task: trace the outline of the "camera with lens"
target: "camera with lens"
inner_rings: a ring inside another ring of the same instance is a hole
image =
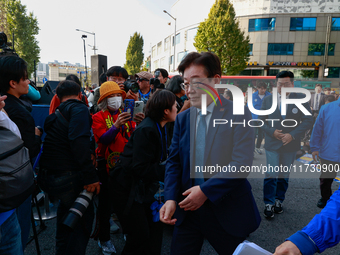
[[[13,48],[12,50],[9,46],[9,43],[7,41],[7,37],[5,33],[4,32],[0,32],[0,50],[1,48],[2,52],[0,52],[0,57],[8,56],[13,55],[18,56],[15,52]]]
[[[89,192],[88,191],[84,189],[79,195],[75,201],[74,202],[72,206],[69,210],[69,212],[66,216],[62,223],[72,229],[76,229],[75,228],[79,220],[83,215],[88,207],[92,199],[93,195],[93,193]]]
[[[160,83],[160,81],[158,77],[159,77],[160,73],[160,71],[156,71],[155,73],[155,77],[150,79],[149,83],[151,84],[149,85],[153,85],[153,92],[157,90],[155,89],[163,89],[165,88],[164,84]]]
[[[139,90],[139,86],[137,82],[133,80],[126,80],[124,83],[124,90],[127,94],[130,89],[133,93],[137,93]]]

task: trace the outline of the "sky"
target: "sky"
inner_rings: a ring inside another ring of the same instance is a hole
[[[151,47],[151,43],[154,45],[157,39],[173,33],[168,23],[172,21],[170,17],[162,11],[165,9],[171,14],[171,7],[177,0],[67,0],[21,0],[22,4],[26,6],[28,12],[33,12],[34,16],[37,18],[40,30],[37,39],[39,43],[40,50],[40,63],[47,63],[56,60],[60,62],[68,61],[72,64],[79,63],[85,65],[83,41],[81,37],[83,33],[88,36],[86,40],[86,48],[87,66],[90,66],[90,56],[94,54],[93,49],[87,44],[94,45],[94,36],[89,34],[76,31],[78,29],[90,32],[94,32],[96,36],[96,46],[97,50],[96,54],[106,55],[108,58],[108,67],[115,65],[124,65],[125,62],[126,50],[130,37],[136,32],[140,33],[143,37],[144,41],[144,57],[150,55]]]

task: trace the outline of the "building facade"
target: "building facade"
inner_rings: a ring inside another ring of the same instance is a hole
[[[230,0],[233,4],[240,27],[250,39],[249,47],[250,55],[248,66],[240,75],[275,75],[282,70],[289,70],[293,72],[296,78],[309,79],[332,82],[331,87],[339,87],[340,81],[340,0],[307,0],[303,1],[293,0]],[[171,9],[171,15],[177,19],[176,40],[173,34],[154,44],[151,55],[152,71],[160,67],[173,71],[172,63],[174,48],[173,43],[176,43],[176,68],[182,59],[188,52],[195,51],[193,44],[199,23],[207,18],[211,7],[215,1],[211,0],[202,1],[206,6],[202,7],[192,0],[178,0]]]
[[[81,81],[83,86],[85,86],[85,84],[91,85],[91,68],[87,67],[87,84],[86,81],[86,70],[84,66],[78,63],[74,64],[72,64],[66,61],[62,63],[55,60],[56,61],[48,63],[49,69],[49,76],[48,80],[55,81],[60,81],[65,80],[66,76],[70,74],[73,74],[79,77],[80,81]]]

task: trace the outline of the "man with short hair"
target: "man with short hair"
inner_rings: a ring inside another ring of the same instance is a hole
[[[150,79],[154,77],[153,76],[151,73],[144,71],[142,71],[136,74],[137,77],[137,81],[140,88],[139,93],[139,100],[144,102],[144,104],[145,106],[148,100],[151,95]]]
[[[331,94],[331,88],[330,87],[326,87],[325,89],[324,87],[324,94],[327,96]]]
[[[165,87],[167,86],[169,78],[169,74],[168,74],[167,70],[166,70],[162,68],[159,68],[155,70],[155,74],[158,70],[160,72],[160,76],[159,74],[158,78],[160,81],[160,83],[165,85]]]
[[[324,106],[325,100],[324,102],[326,94],[322,93],[322,85],[320,84],[316,84],[315,87],[315,94],[311,96],[309,103],[312,110],[313,116],[313,124],[314,124],[318,115],[320,109],[323,104]]]
[[[37,127],[35,127],[35,122],[31,114],[27,109],[24,104],[19,98],[23,95],[28,94],[29,86],[29,82],[27,70],[27,63],[19,57],[15,56],[6,56],[0,58],[0,91],[2,94],[7,96],[6,103],[4,108],[10,118],[17,126],[19,128],[24,145],[29,151],[29,156],[31,160],[39,154],[41,143],[41,133]],[[31,195],[26,201],[17,208],[17,213],[21,231],[22,246],[24,250],[29,236],[31,220],[30,218],[31,212]]]
[[[301,149],[301,138],[304,137],[306,131],[312,127],[312,116],[306,115],[293,104],[289,104],[285,114],[281,115],[281,97],[287,95],[281,95],[281,87],[294,87],[294,74],[289,71],[282,71],[276,75],[277,91],[277,106],[274,112],[269,115],[259,116],[265,125],[261,126],[265,133],[265,146],[268,169],[274,169],[276,167],[285,168],[291,168],[296,156],[296,152]],[[269,219],[274,217],[274,212],[278,214],[283,213],[283,209],[282,204],[285,198],[285,194],[288,188],[289,172],[276,172],[273,170],[269,170],[265,175],[263,190],[264,201],[265,205],[264,216]],[[273,103],[273,94],[264,98],[262,105],[261,110],[267,110],[271,108]],[[305,95],[300,93],[289,93],[288,98],[293,99],[305,98]],[[304,103],[303,105],[310,113],[310,108],[308,103]],[[284,119],[287,119],[286,123],[282,124]],[[288,121],[289,118],[296,121]],[[268,120],[280,120],[278,121],[266,121]],[[294,127],[294,123],[298,124]]]
[[[90,140],[91,133],[90,132],[92,120],[86,105],[81,100],[82,95],[78,84],[69,80],[61,81],[56,90],[57,95],[61,102],[55,113],[51,114],[46,118],[44,127],[46,134],[44,145],[44,149],[40,161],[40,168],[38,178],[38,182],[40,186],[44,191],[60,200],[57,215],[56,246],[56,254],[85,254],[87,244],[91,233],[94,214],[92,201],[90,202],[85,212],[82,216],[73,230],[63,225],[63,221],[69,210],[81,191],[85,189],[90,192],[99,194],[100,186],[94,165],[91,159]]]
[[[262,105],[262,103],[265,97],[270,95],[270,93],[265,89],[267,89],[267,85],[264,81],[259,81],[256,85],[257,91],[252,94],[252,99],[254,108],[258,110],[260,110]],[[255,136],[254,143],[257,136],[257,141],[255,145],[255,152],[261,155],[262,155],[262,151],[261,146],[264,135],[263,131],[262,131],[261,127],[256,127],[255,130]],[[258,119],[258,115],[252,113],[252,119]],[[260,126],[260,122],[258,122],[258,126]]]
[[[219,58],[215,54],[207,52],[200,53],[192,52],[184,58],[178,68],[179,72],[183,74],[186,92],[192,103],[192,107],[177,115],[170,151],[166,166],[164,196],[166,201],[159,213],[161,221],[168,224],[175,225],[170,253],[174,255],[189,254],[199,254],[205,237],[219,254],[232,254],[237,246],[252,232],[256,230],[260,222],[260,217],[251,191],[251,187],[244,174],[236,176],[222,172],[217,173],[208,178],[204,178],[203,173],[192,173],[197,166],[216,166],[217,161],[220,165],[232,167],[237,171],[243,166],[251,166],[253,158],[248,156],[253,152],[254,146],[253,140],[254,132],[251,127],[239,125],[234,126],[226,125],[213,126],[213,119],[227,119],[235,122],[248,121],[251,117],[249,109],[245,107],[245,115],[233,115],[233,103],[221,97],[215,106],[212,97],[207,97],[207,114],[202,113],[201,104],[201,96],[206,92],[199,86],[203,86],[202,79],[208,83],[206,88],[219,82],[222,72]],[[195,174],[195,178],[191,179],[191,174]]]

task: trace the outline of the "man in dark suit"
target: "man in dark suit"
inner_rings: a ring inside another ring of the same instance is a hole
[[[321,106],[325,104],[325,99],[326,95],[323,93],[322,92],[322,85],[320,84],[316,84],[315,87],[315,94],[312,95],[310,100],[309,103],[312,110],[313,116],[313,124],[314,124],[319,113]]]
[[[177,116],[174,131],[170,152],[166,167],[165,184],[165,204],[160,211],[160,219],[165,223],[175,225],[171,249],[171,254],[199,254],[205,237],[219,254],[232,254],[236,247],[252,232],[256,230],[260,222],[259,214],[251,191],[251,187],[246,178],[247,174],[239,174],[241,167],[252,165],[254,145],[253,141],[254,133],[253,129],[246,125],[214,125],[216,119],[223,119],[239,123],[246,122],[252,117],[247,107],[244,115],[233,115],[233,103],[223,98],[215,105],[212,98],[207,96],[206,116],[201,108],[201,96],[208,86],[202,82],[202,78],[210,85],[218,83],[221,75],[221,66],[218,57],[211,53],[193,53],[187,55],[178,68],[179,72],[183,74],[186,92],[191,101],[192,107]],[[196,169],[201,167],[216,166],[217,164],[235,169],[235,173],[221,171],[206,177],[200,172],[195,172]],[[201,78],[196,83],[197,78]]]
[[[290,169],[296,157],[296,152],[301,148],[301,139],[307,130],[311,128],[313,120],[311,115],[306,115],[302,113],[300,109],[293,104],[287,105],[286,115],[281,115],[281,87],[294,87],[294,74],[289,71],[283,71],[276,76],[278,96],[278,106],[272,114],[268,115],[260,116],[260,118],[264,123],[262,128],[266,134],[265,139],[265,145],[268,170],[265,175],[263,192],[265,207],[264,214],[266,218],[274,218],[274,212],[279,214],[283,212],[282,201],[283,203],[288,186],[289,171],[274,172],[272,168],[284,167]],[[261,110],[267,110],[271,108],[273,100],[273,94],[263,99]],[[304,98],[306,95],[299,93],[289,93],[288,98],[292,99]],[[308,102],[302,105],[310,112],[311,112]],[[280,120],[278,121],[265,121],[269,119]],[[286,119],[284,123],[281,122]]]

